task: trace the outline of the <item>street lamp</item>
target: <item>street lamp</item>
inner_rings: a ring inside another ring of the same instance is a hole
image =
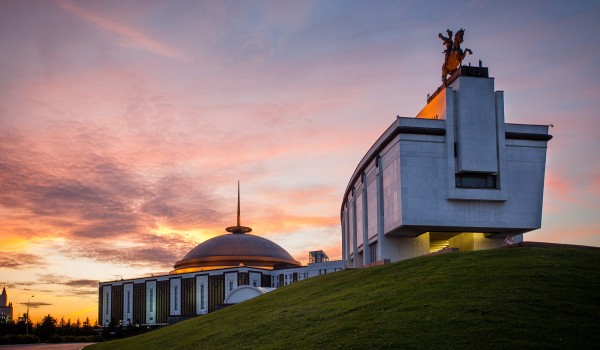
[[[26,324],[26,335],[28,335],[28,327],[29,313],[29,309],[30,299],[34,297],[34,295],[32,295],[32,296],[28,298],[27,304],[27,308],[26,319],[25,318]]]

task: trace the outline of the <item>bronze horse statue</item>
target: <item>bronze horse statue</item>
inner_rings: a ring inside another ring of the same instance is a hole
[[[463,41],[465,30],[461,28],[456,34],[453,41],[452,35],[452,31],[447,30],[448,37],[444,37],[440,32],[439,37],[443,42],[446,47],[445,54],[445,60],[442,66],[442,81],[445,86],[447,82],[447,76],[453,74],[460,66],[467,53],[472,55],[474,53],[469,49],[467,48],[463,51],[460,46]]]

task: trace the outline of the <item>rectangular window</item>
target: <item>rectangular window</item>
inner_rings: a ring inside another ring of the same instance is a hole
[[[105,303],[106,307],[106,312],[104,313],[109,314],[109,307],[108,303],[109,299],[109,293],[106,293],[106,299]]]
[[[131,313],[131,306],[130,291],[128,291],[127,294],[127,312],[128,314]]]
[[[154,297],[153,288],[150,288],[149,293],[150,291],[150,312],[154,312]]]
[[[178,310],[178,288],[176,285],[174,288],[174,310]]]
[[[229,281],[229,291],[231,292],[233,289],[233,281]]]
[[[370,263],[375,262],[377,259],[377,242],[375,242],[369,245],[370,259]]]
[[[493,189],[497,188],[497,176],[492,174],[476,173],[472,173],[466,172],[464,173],[459,173],[455,175],[455,184],[457,188],[468,188],[489,189]]]
[[[204,284],[200,284],[200,295],[201,309],[205,309],[204,292],[205,294],[204,288]]]

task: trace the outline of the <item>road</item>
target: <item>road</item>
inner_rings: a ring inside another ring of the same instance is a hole
[[[0,350],[79,350],[88,345],[94,344],[92,343],[72,343],[52,344],[48,344],[43,343],[39,344],[24,344],[12,345],[0,346]]]

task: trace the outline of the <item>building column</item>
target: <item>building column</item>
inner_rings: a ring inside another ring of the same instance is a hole
[[[343,207],[341,222],[342,230],[342,258],[344,262],[344,269],[347,268],[347,264],[349,256],[348,257],[347,246],[347,237],[348,233],[347,226],[347,218],[348,214],[347,209],[347,205],[344,209]]]
[[[362,190],[362,202],[358,205],[362,205],[363,227],[363,266],[368,265],[371,261],[370,251],[368,241],[368,202],[367,193],[366,174],[363,173],[361,177],[362,185],[363,183]]]
[[[377,168],[376,187],[377,191],[376,195],[377,209],[377,255],[374,260],[382,260],[385,258],[382,253],[383,253],[384,227],[384,209],[383,186],[383,174],[382,161],[380,156],[377,156],[376,163]]]
[[[351,217],[352,223],[352,228],[351,232],[353,239],[352,238],[353,248],[352,246],[353,252],[353,261],[352,265],[353,269],[358,267],[357,258],[358,260],[357,238],[357,226],[356,207],[355,190],[353,186],[352,193],[352,199],[351,203],[352,207],[352,219]]]

